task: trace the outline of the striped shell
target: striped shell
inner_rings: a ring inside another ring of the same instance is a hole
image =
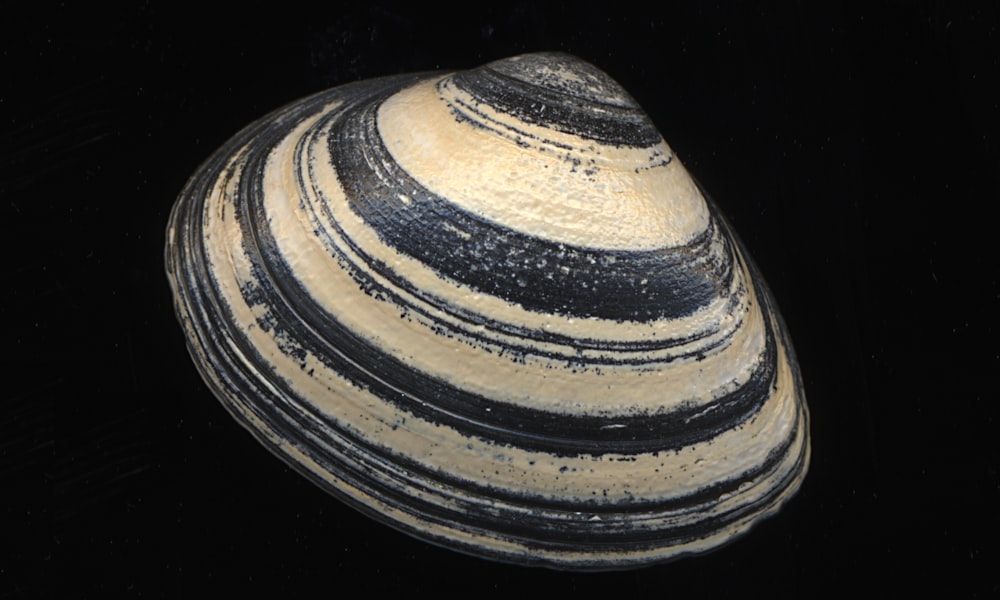
[[[177,308],[196,366],[225,407],[270,450],[339,498],[373,517],[430,542],[497,560],[567,569],[621,569],[705,551],[730,540],[779,508],[798,489],[809,462],[808,420],[801,381],[787,334],[765,285],[734,234],[632,98],[602,71],[567,54],[533,54],[502,60],[471,71],[395,76],[341,86],[286,106],[243,130],[213,155],[188,182],[171,214],[165,258]]]

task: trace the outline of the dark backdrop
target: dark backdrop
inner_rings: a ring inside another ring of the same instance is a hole
[[[231,21],[210,21],[205,11],[162,1],[106,8],[4,5],[0,61],[0,209],[5,259],[2,309],[4,388],[0,418],[0,593],[103,597],[108,593],[153,597],[215,592],[395,591],[552,591],[663,595],[808,597],[820,590],[894,590],[942,583],[957,597],[997,595],[997,467],[998,276],[992,208],[1000,196],[996,85],[1000,69],[997,9],[950,8],[944,3],[875,2],[858,11],[842,7],[716,8],[693,2],[651,14],[612,5],[519,3],[431,12],[402,3],[326,4],[314,12],[278,5],[259,11],[232,6]],[[367,77],[427,69],[471,67],[492,59],[537,49],[571,51],[611,73],[645,106],[673,148],[735,224],[772,286],[799,352],[812,416],[813,465],[800,493],[784,510],[745,538],[712,554],[633,572],[583,576],[498,565],[427,546],[345,508],[272,457],[228,416],[201,382],[185,350],[161,263],[165,222],[175,196],[201,160],[239,128],[281,104],[326,87]]]

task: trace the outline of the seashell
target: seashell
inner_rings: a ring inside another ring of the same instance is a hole
[[[798,490],[809,461],[808,418],[800,376],[788,335],[764,282],[733,231],[633,99],[604,72],[568,54],[530,54],[455,73],[422,73],[375,79],[337,87],[286,106],[245,128],[202,165],[181,193],[170,218],[165,263],[194,363],[217,397],[268,449],[338,498],[376,519],[435,544],[502,561],[567,569],[622,569],[707,551],[734,538],[777,510]]]

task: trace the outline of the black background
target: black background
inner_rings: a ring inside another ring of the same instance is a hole
[[[205,9],[149,1],[109,8],[4,5],[0,62],[0,208],[4,255],[2,304],[4,390],[0,418],[0,597],[194,596],[208,592],[305,593],[456,591],[516,593],[533,590],[674,596],[814,596],[818,590],[863,593],[943,585],[952,598],[998,595],[997,510],[1000,506],[996,418],[1000,293],[992,209],[1000,197],[1000,111],[997,100],[1000,37],[997,8],[956,8],[944,3],[876,2],[857,10],[839,6],[723,7],[692,2],[651,13],[621,4],[518,4],[427,11],[406,3],[328,4],[313,12],[276,2],[261,11],[233,5],[231,21],[211,20]],[[572,51],[610,73],[645,106],[672,147],[730,217],[773,287],[799,352],[812,416],[813,465],[800,493],[782,512],[739,541],[708,555],[625,573],[571,574],[493,564],[417,542],[344,507],[273,458],[230,418],[200,382],[175,319],[161,261],[165,223],[176,194],[200,162],[239,128],[273,108],[320,89],[367,77],[438,68],[461,68],[535,49]]]

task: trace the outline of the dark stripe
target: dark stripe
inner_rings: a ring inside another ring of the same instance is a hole
[[[394,469],[403,471],[406,475],[389,474],[396,486],[371,485],[374,478],[363,470],[356,470],[352,483],[390,505],[400,507],[426,521],[465,531],[490,531],[492,536],[547,551],[564,547],[575,551],[588,546],[600,552],[638,551],[687,543],[724,530],[729,525],[750,517],[775,502],[798,472],[798,468],[790,468],[786,480],[768,487],[769,492],[752,503],[741,504],[729,511],[712,514],[710,518],[680,526],[673,522],[672,516],[717,503],[720,497],[737,492],[744,482],[769,477],[786,462],[799,432],[797,423],[785,439],[759,464],[736,477],[709,485],[689,496],[662,501],[625,500],[605,505],[585,499],[578,502],[553,505],[538,497],[509,497],[497,488],[481,486],[456,486],[470,497],[460,509],[439,506],[422,500],[414,491],[426,489],[435,492],[439,489],[437,482],[453,484],[447,474],[414,472],[406,457],[396,456],[384,457]],[[320,463],[339,476],[345,470],[341,464],[332,462],[320,453]],[[794,459],[800,465],[804,457],[804,444]],[[580,518],[579,514],[599,516],[600,520]],[[636,522],[657,525],[649,528],[637,527]],[[320,484],[329,489],[330,483],[318,480]],[[576,513],[577,518],[567,518],[567,513]],[[485,503],[476,502],[479,498],[488,499]],[[432,532],[417,532],[422,537]],[[308,447],[308,438],[301,442]]]
[[[286,341],[285,353],[302,358],[308,352],[319,357],[331,368],[386,401],[424,420],[440,423],[480,438],[563,455],[646,452],[672,450],[704,441],[754,415],[764,400],[774,376],[775,349],[769,321],[765,356],[744,386],[705,407],[678,410],[665,415],[642,415],[615,419],[616,429],[601,428],[608,423],[606,418],[557,414],[509,405],[457,388],[426,374],[414,372],[404,362],[385,354],[350,331],[315,302],[301,286],[291,268],[284,263],[268,228],[262,205],[262,169],[271,150],[282,139],[281,127],[260,127],[253,152],[247,159],[233,208],[244,234],[243,247],[254,267],[254,280],[240,290],[249,306],[264,304],[270,309],[263,326]],[[314,107],[322,106],[324,99],[316,99]],[[265,375],[272,382],[279,376]]]
[[[711,245],[720,232],[714,219],[704,233],[684,246],[651,250],[598,250],[554,242],[517,232],[473,215],[424,188],[395,163],[378,134],[375,117],[379,103],[352,108],[330,124],[330,151],[334,167],[340,174],[351,209],[376,231],[383,243],[433,269],[443,277],[542,314],[641,322],[689,316],[728,291],[732,276],[731,249],[723,235],[723,256],[714,256]],[[379,272],[405,288],[402,279],[389,271]],[[399,199],[402,193],[410,202]]]
[[[234,329],[225,338],[217,335],[220,328],[227,329],[232,320],[209,288],[207,295],[191,289],[198,301],[193,305],[206,310],[192,313],[201,340],[213,365],[208,378],[214,389],[234,404],[242,406],[301,449],[329,472],[396,506],[406,506],[408,510],[430,521],[455,526],[479,527],[489,521],[491,530],[529,544],[534,540],[538,547],[550,548],[551,544],[536,536],[551,526],[551,519],[562,511],[578,511],[602,515],[601,523],[561,522],[560,539],[565,542],[599,541],[606,550],[660,546],[670,539],[677,543],[705,532],[718,530],[721,524],[737,520],[756,507],[742,507],[738,513],[718,516],[711,525],[696,524],[680,528],[671,526],[669,539],[663,532],[637,530],[628,524],[640,511],[655,519],[656,513],[668,513],[703,504],[737,489],[741,483],[774,469],[781,463],[796,436],[797,428],[759,465],[738,477],[714,484],[686,497],[654,502],[630,501],[602,504],[598,501],[566,502],[547,502],[543,499],[514,495],[435,472],[426,472],[405,457],[378,451],[348,433],[335,428],[342,442],[366,449],[367,457],[354,455],[359,464],[332,460],[324,446],[313,439],[331,440],[327,424],[320,424],[315,413],[311,419],[303,411],[312,405],[294,396],[282,379],[249,369],[244,357],[252,357],[251,364],[264,365],[267,361]],[[399,473],[407,471],[404,483],[412,487],[423,481],[441,480],[473,494],[486,494],[518,506],[531,506],[536,514],[511,520],[510,515],[478,511],[471,502],[466,513],[456,513],[416,499],[403,487],[384,487],[366,468],[379,463],[391,466],[398,474],[383,473],[389,479],[400,478]],[[280,395],[262,395],[257,383],[261,376],[284,390]],[[292,463],[312,479],[343,497],[329,482]],[[226,344],[218,344],[223,339],[234,340],[241,353],[234,355]],[[215,280],[192,277],[192,285],[196,288]],[[267,436],[257,436],[274,449]],[[771,502],[769,497],[757,503],[762,506]],[[785,486],[775,486],[774,493],[780,493]],[[192,211],[196,223],[200,218],[198,211]],[[234,412],[245,423],[245,415]]]
[[[602,505],[593,501],[551,503],[537,497],[519,496],[451,477],[446,473],[425,471],[405,456],[384,453],[361,444],[349,435],[338,441],[337,451],[352,451],[352,460],[339,460],[314,439],[329,440],[329,433],[301,413],[301,408],[287,401],[284,395],[266,397],[263,402],[244,404],[244,399],[258,397],[253,382],[240,377],[226,381],[242,391],[226,388],[221,396],[248,409],[285,440],[306,454],[327,472],[387,504],[404,510],[428,522],[467,531],[491,531],[497,537],[548,551],[564,546],[579,550],[579,544],[589,545],[603,552],[649,549],[684,543],[721,530],[772,503],[787,485],[771,486],[771,492],[753,504],[740,506],[737,510],[712,516],[711,520],[680,526],[672,524],[649,529],[634,527],[637,518],[647,521],[712,502],[724,494],[737,491],[741,483],[772,471],[781,464],[797,435],[797,425],[764,462],[738,477],[711,485],[689,496],[660,502],[621,502]],[[263,443],[297,470],[333,494],[380,521],[386,521],[384,516],[345,494],[333,483],[289,459],[282,449],[238,412],[233,412]],[[424,489],[439,490],[436,480],[452,485],[471,496],[462,509],[456,510],[424,501],[414,491]],[[582,521],[562,518],[566,511],[600,515],[601,521]],[[510,504],[509,510],[492,500],[486,509],[475,500],[479,496]],[[434,531],[407,530],[423,538],[435,538]],[[216,353],[209,352],[210,356],[226,357],[229,351],[223,347],[215,347]],[[210,335],[206,339],[213,345],[218,338]],[[365,450],[359,455],[351,445]],[[553,527],[559,527],[558,535],[553,535]],[[234,373],[225,369],[215,373]],[[527,514],[520,508],[531,508]]]
[[[351,461],[339,460],[329,455],[327,448],[314,439],[329,440],[329,432],[301,412],[301,407],[287,400],[285,395],[260,397],[254,383],[255,372],[247,379],[242,373],[242,360],[230,358],[230,350],[223,345],[216,345],[217,335],[208,335],[201,339],[211,346],[209,357],[227,359],[224,369],[216,362],[214,374],[228,374],[222,396],[248,410],[330,473],[386,503],[401,508],[429,522],[466,530],[487,530],[529,546],[549,550],[564,545],[585,543],[599,545],[602,551],[638,550],[682,543],[719,530],[770,503],[786,486],[771,486],[772,492],[752,505],[740,506],[737,510],[713,516],[711,522],[647,529],[633,527],[635,519],[642,516],[648,521],[713,501],[722,495],[736,491],[742,483],[772,471],[783,462],[797,434],[797,425],[761,464],[735,478],[710,485],[689,496],[658,502],[625,501],[606,504],[594,501],[552,503],[536,497],[519,496],[450,477],[445,473],[425,471],[406,457],[366,448],[363,455],[354,454]],[[459,511],[422,501],[413,491],[435,481],[442,481],[471,494],[471,500]],[[289,461],[292,466],[326,489],[379,520],[385,517],[342,493],[336,486],[293,461]],[[514,516],[493,501],[486,510],[474,501],[479,495],[500,500],[515,507],[531,507],[530,515],[518,510]],[[239,412],[233,412],[269,447],[288,462],[287,456]],[[561,518],[565,510],[600,515],[601,522],[568,520]],[[350,435],[338,442],[366,447]],[[558,542],[552,541],[551,528],[559,526]],[[252,348],[243,348],[258,360],[263,360]],[[245,403],[246,398],[262,398],[262,402]],[[423,537],[433,536],[433,532],[413,532]],[[392,481],[395,485],[385,485],[384,480]],[[219,383],[213,376],[209,381]]]
[[[382,522],[386,516],[345,494],[332,482],[291,459],[282,447],[286,442],[301,450],[327,472],[371,496],[434,524],[504,539],[546,551],[593,549],[593,564],[606,566],[600,553],[644,550],[686,543],[720,531],[772,504],[789,482],[770,486],[771,492],[754,503],[681,528],[667,522],[650,529],[635,525],[637,519],[653,519],[715,501],[720,495],[736,491],[742,482],[771,472],[782,463],[798,433],[796,426],[762,464],[737,478],[709,486],[690,496],[665,502],[611,503],[550,503],[426,471],[407,458],[382,452],[322,419],[307,399],[298,398],[280,373],[256,369],[269,364],[241,333],[224,301],[218,298],[218,281],[208,269],[202,238],[202,204],[216,176],[234,177],[241,164],[225,171],[227,153],[237,151],[249,137],[260,132],[265,140],[248,159],[232,207],[244,232],[243,247],[255,264],[270,267],[253,269],[253,281],[240,290],[249,304],[267,303],[269,310],[262,324],[285,344],[282,350],[295,357],[311,351],[350,379],[417,416],[429,415],[431,421],[450,419],[453,426],[490,439],[498,432],[488,428],[469,430],[475,415],[453,414],[465,401],[480,402],[475,412],[491,406],[490,419],[496,418],[498,405],[470,396],[452,398],[453,390],[445,389],[446,406],[423,406],[439,383],[428,378],[413,389],[416,398],[390,387],[412,383],[410,377],[392,378],[407,368],[355,339],[312,302],[278,254],[261,213],[260,171],[267,154],[280,138],[278,129],[257,126],[258,131],[245,131],[210,159],[200,176],[188,185],[171,218],[176,237],[167,254],[168,269],[178,286],[177,307],[183,321],[192,327],[206,361],[194,360],[203,376],[228,409],[263,443],[291,466],[339,498]],[[759,290],[768,334],[764,368],[756,371],[750,384],[721,401],[753,414],[767,398],[773,381],[776,355],[766,289]],[[438,493],[437,479],[470,494],[470,500],[456,509],[442,508],[411,493],[416,488]],[[499,441],[534,448],[518,430],[518,422],[529,424],[543,412],[517,411],[498,420],[505,426]],[[695,414],[678,412],[660,419],[636,418],[632,436],[651,423],[663,433],[689,419],[704,428]],[[475,554],[494,553],[393,521],[388,522],[419,537],[460,546]],[[557,437],[587,432],[566,430],[566,417],[551,415],[552,421],[540,431],[564,450]],[[279,446],[240,410],[253,415],[286,441]],[[600,522],[564,519],[566,510],[602,515]],[[598,440],[604,449],[616,445],[629,451],[642,451],[624,439]],[[607,422],[597,419],[570,419],[569,426],[588,428]],[[482,508],[478,498],[497,498],[509,504]],[[656,431],[642,444],[664,451],[664,444],[655,444]],[[340,352],[359,352],[359,364],[346,359]],[[280,388],[277,395],[263,390],[262,380]],[[726,430],[749,417],[734,415]],[[322,325],[315,339],[308,326],[318,323]],[[581,454],[602,454],[590,448],[578,448]],[[331,335],[335,346],[328,346],[321,339]],[[681,439],[674,435],[665,446],[669,448]],[[351,459],[337,460],[343,453],[351,453]],[[522,554],[508,559],[524,563]],[[799,469],[790,469],[789,479],[795,477]],[[227,341],[237,343],[237,353]],[[302,337],[302,344],[289,341]],[[333,453],[324,443],[334,444]]]
[[[306,135],[297,143],[295,160],[297,164],[307,164],[311,181],[305,180],[301,172],[297,173],[297,182],[306,195],[311,192],[318,200],[309,206],[300,201],[300,208],[305,211],[311,208],[320,214],[314,233],[324,244],[328,252],[338,260],[368,295],[397,304],[404,313],[418,315],[444,333],[461,337],[484,346],[496,345],[495,339],[484,332],[499,332],[531,343],[508,342],[505,350],[513,354],[533,354],[557,360],[567,360],[565,353],[539,351],[539,343],[550,343],[571,347],[579,350],[571,358],[574,363],[590,365],[638,365],[667,362],[694,356],[688,353],[679,353],[669,361],[655,355],[660,351],[693,343],[717,333],[717,329],[708,329],[678,338],[662,338],[651,340],[615,340],[572,337],[542,329],[523,327],[512,323],[489,320],[483,315],[452,304],[424,289],[415,287],[411,281],[384,262],[370,255],[344,231],[330,207],[336,200],[327,197],[324,190],[314,185],[316,156],[311,152],[312,136]],[[730,311],[740,304],[747,290],[741,284],[735,291],[725,290],[722,295],[729,297],[726,310]],[[315,125],[314,131],[327,130],[339,114],[329,114]],[[726,337],[698,348],[697,355],[705,355],[726,342]],[[648,358],[615,358],[607,353],[642,352],[650,354]],[[340,246],[349,247],[352,254],[360,258],[360,265],[339,251]],[[732,268],[724,273],[725,285],[732,286]],[[439,317],[441,312],[462,324],[457,326]],[[415,303],[396,292],[400,289],[421,302]],[[599,351],[601,356],[593,357],[582,354],[589,349]],[[379,283],[381,279],[388,280],[389,286]]]
[[[495,346],[497,340],[489,335],[498,332],[513,337],[516,341],[507,341],[504,352],[515,355],[536,355],[559,361],[571,360],[575,364],[604,366],[658,364],[707,354],[728,341],[728,336],[703,345],[692,353],[679,353],[666,360],[657,354],[664,350],[691,344],[717,333],[717,329],[711,328],[678,338],[662,338],[651,340],[615,340],[572,337],[542,329],[523,327],[513,323],[490,320],[483,315],[452,304],[426,290],[414,286],[410,280],[385,263],[371,256],[344,231],[330,207],[336,201],[326,196],[323,190],[313,184],[315,157],[311,152],[312,136],[306,135],[296,145],[295,163],[309,165],[310,182],[306,180],[301,172],[297,172],[297,182],[304,194],[312,193],[318,200],[309,206],[300,201],[302,211],[315,210],[319,218],[314,233],[324,244],[327,250],[350,274],[362,290],[372,297],[397,304],[404,314],[416,316],[432,324],[442,334],[465,338],[471,343],[486,347]],[[726,309],[732,312],[744,298],[746,290],[741,284],[736,291],[724,290],[729,299]],[[578,350],[569,357],[564,353],[539,350],[541,343],[553,343]],[[331,114],[315,124],[314,131],[326,130],[338,115]],[[614,357],[618,352],[647,353],[646,357]],[[362,263],[357,263],[338,249],[345,245]],[[725,285],[732,286],[732,268],[725,272]],[[457,324],[441,318],[440,313],[448,314]],[[587,356],[583,351],[599,351],[599,356]],[[405,291],[409,296],[401,296],[396,290]],[[389,286],[380,283],[381,279],[388,280]],[[416,297],[421,302],[413,302],[409,297]]]
[[[314,234],[323,242],[328,252],[346,269],[362,290],[372,297],[397,304],[405,315],[412,315],[434,324],[435,329],[444,335],[452,335],[484,347],[496,346],[496,340],[491,335],[497,332],[516,338],[505,345],[502,352],[520,356],[531,354],[557,361],[572,360],[573,364],[601,366],[663,364],[671,361],[706,355],[729,341],[727,335],[697,348],[694,352],[676,354],[667,360],[657,354],[665,350],[694,343],[717,333],[717,329],[709,328],[683,337],[619,341],[568,336],[540,329],[524,327],[511,323],[490,320],[481,314],[452,305],[445,300],[413,285],[411,281],[383,262],[369,255],[348,236],[334,216],[330,206],[334,201],[326,196],[323,190],[313,185],[315,160],[310,150],[315,133],[325,131],[340,114],[335,111],[314,124],[313,135],[306,134],[296,143],[294,164],[307,164],[311,180],[305,179],[301,171],[296,171],[296,181],[304,197],[312,193],[318,200],[309,206],[300,198],[299,208],[304,211],[314,210],[319,212]],[[540,343],[558,344],[578,350],[570,356],[564,353],[539,350]],[[734,309],[742,300],[746,291],[742,285],[730,295],[727,309]],[[358,264],[337,249],[344,244],[363,262]],[[645,357],[614,357],[618,352],[647,353]],[[401,290],[421,301],[416,303],[396,291]],[[380,283],[373,274],[389,281],[389,287]],[[441,318],[440,313],[448,314],[457,324]],[[583,351],[598,351],[598,356],[583,355]]]
[[[522,121],[607,144],[644,148],[658,144],[662,139],[656,127],[638,105],[607,75],[591,66],[573,58],[549,55],[521,61],[501,61],[476,69],[456,73],[449,79],[479,102]],[[580,76],[570,79],[557,76],[540,80],[538,73],[557,72],[561,70],[573,72]],[[616,103],[607,101],[612,94],[625,101]]]
[[[745,385],[706,406],[679,409],[664,415],[639,415],[615,419],[616,428],[605,428],[607,417],[571,416],[520,407],[490,399],[453,386],[426,373],[415,372],[405,362],[387,354],[357,336],[316,303],[299,282],[291,268],[282,259],[263,214],[261,179],[252,177],[241,179],[240,197],[246,199],[247,218],[241,218],[244,233],[243,248],[255,266],[254,281],[240,289],[249,305],[264,304],[270,309],[266,326],[287,341],[286,354],[303,357],[307,352],[320,358],[331,368],[378,397],[419,418],[452,427],[467,434],[520,447],[566,455],[580,454],[633,453],[677,449],[710,439],[753,415],[766,398],[775,374],[776,351],[768,319],[766,351]],[[246,170],[252,173],[263,167],[271,146],[279,141],[262,134],[258,137],[259,151],[247,161]]]

